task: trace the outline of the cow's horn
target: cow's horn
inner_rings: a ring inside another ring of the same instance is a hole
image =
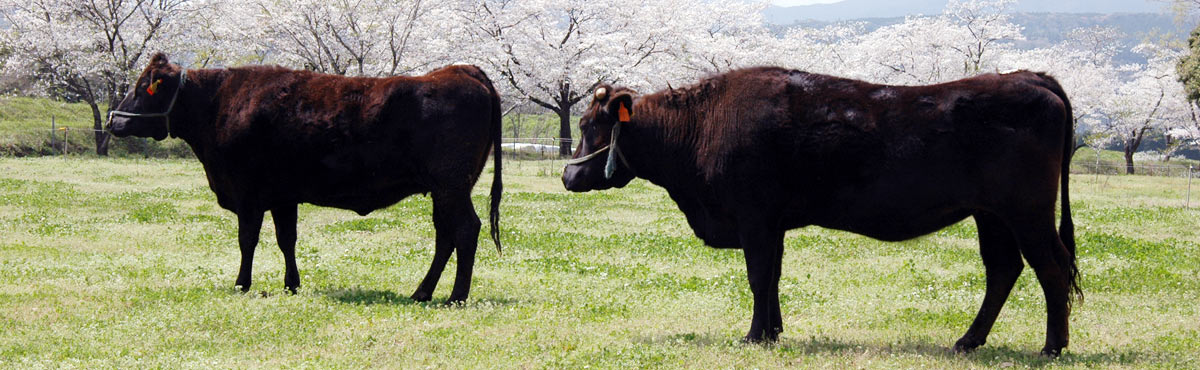
[[[595,100],[603,100],[606,98],[607,92],[606,88],[600,87],[602,88],[598,88],[595,92]]]

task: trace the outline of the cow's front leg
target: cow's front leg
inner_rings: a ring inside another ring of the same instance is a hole
[[[238,238],[241,255],[241,264],[236,284],[244,292],[248,292],[251,285],[252,266],[254,253],[256,246],[258,242],[263,218],[263,212],[255,210],[244,210],[238,212]]]
[[[296,263],[295,252],[295,246],[297,239],[297,204],[286,205],[272,209],[272,214],[274,222],[278,243],[285,260],[285,277],[284,282],[287,289],[294,294],[300,286],[300,279]]]
[[[744,340],[752,343],[776,341],[783,330],[778,293],[778,286],[780,278],[783,249],[783,232],[766,226],[764,222],[747,223],[739,220],[739,239],[744,251],[749,282],[753,295],[753,314],[750,329]]]

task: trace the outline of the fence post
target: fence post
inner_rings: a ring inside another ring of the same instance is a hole
[[[50,138],[51,136],[51,152],[55,149],[56,145],[56,116],[52,115],[51,123],[52,123],[51,133]]]
[[[1185,208],[1190,208],[1190,193],[1192,178],[1192,165],[1188,164],[1188,185],[1186,199],[1185,204]]]
[[[69,142],[68,137],[69,131],[69,127],[64,127],[63,129],[64,133],[63,148],[63,153],[65,156],[68,152],[68,144]]]

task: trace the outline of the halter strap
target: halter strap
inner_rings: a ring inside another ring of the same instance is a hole
[[[627,168],[632,171],[633,169],[628,162],[618,146],[617,141],[620,134],[620,129],[623,122],[618,121],[612,129],[610,144],[585,156],[567,161],[565,165],[576,165],[584,163],[598,157],[602,154],[607,151],[608,153],[605,169],[605,179],[611,179],[616,169],[616,160],[619,159],[622,164]]]

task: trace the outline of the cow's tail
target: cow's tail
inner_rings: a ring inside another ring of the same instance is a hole
[[[1066,115],[1063,122],[1064,140],[1060,179],[1061,195],[1061,215],[1059,231],[1059,236],[1068,253],[1067,259],[1058,261],[1060,265],[1065,268],[1072,293],[1072,297],[1079,300],[1083,300],[1083,294],[1078,281],[1079,276],[1076,260],[1076,243],[1074,235],[1074,227],[1070,210],[1069,189],[1069,168],[1075,145],[1072,107],[1069,100],[1061,86],[1054,78],[1048,75],[1039,73],[1042,79],[1046,81],[1049,89],[1064,103]]]
[[[481,70],[482,80],[489,90],[492,98],[491,119],[492,117],[491,128],[492,154],[494,163],[493,180],[490,192],[490,208],[489,213],[490,233],[498,252],[502,254],[499,223],[500,212],[499,208],[503,191],[502,176],[502,117],[500,96],[489,78]]]

